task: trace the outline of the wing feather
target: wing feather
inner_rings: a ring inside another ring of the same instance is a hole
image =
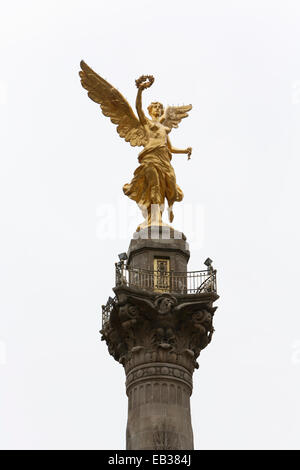
[[[118,90],[97,74],[82,60],[80,64],[82,70],[79,73],[82,85],[88,92],[89,98],[100,105],[103,114],[110,118],[111,122],[117,126],[117,131],[122,138],[123,138],[133,146],[144,146],[147,142],[147,137],[145,129],[137,118],[128,102],[127,101]]]
[[[171,128],[177,128],[182,119],[188,117],[188,112],[192,109],[192,105],[186,105],[184,106],[171,106],[167,107],[165,112],[160,121],[165,126]]]

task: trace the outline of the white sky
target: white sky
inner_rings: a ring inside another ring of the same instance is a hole
[[[132,178],[138,150],[121,140],[109,120],[103,117],[97,105],[89,100],[79,82],[78,71],[81,58],[116,87],[134,104],[136,91],[134,80],[142,74],[153,74],[157,80],[145,93],[144,106],[156,99],[166,104],[194,104],[190,115],[171,136],[174,147],[194,147],[191,161],[180,155],[172,157],[177,179],[185,194],[184,203],[175,205],[174,227],[185,232],[191,243],[190,269],[202,269],[204,259],[211,256],[218,271],[219,307],[214,318],[216,331],[212,344],[201,354],[199,370],[195,372],[191,405],[196,449],[276,449],[299,448],[300,319],[297,295],[300,269],[299,246],[300,54],[300,4],[296,1],[173,1],[41,1],[3,1],[0,20],[1,70],[0,80],[1,156],[0,187],[1,214],[0,275],[0,447],[11,449],[124,449],[127,411],[123,368],[110,357],[98,332],[101,326],[101,306],[112,292],[116,254],[127,250],[133,230],[142,219],[133,202],[123,196],[121,187]],[[109,239],[101,233],[104,204],[113,206],[118,217],[130,212],[130,223],[111,217],[115,228]],[[191,224],[192,214],[184,226],[179,213],[188,207],[198,220]]]

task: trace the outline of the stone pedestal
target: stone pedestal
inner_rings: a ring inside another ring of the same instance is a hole
[[[102,332],[102,339],[106,341],[111,355],[124,366],[126,377],[126,392],[128,396],[128,419],[126,435],[126,449],[131,450],[153,449],[162,450],[189,450],[194,448],[190,409],[190,398],[192,391],[192,375],[198,364],[196,360],[201,350],[207,346],[211,340],[213,332],[212,320],[216,308],[212,304],[218,297],[211,282],[207,286],[192,293],[188,290],[187,263],[190,256],[185,238],[174,238],[174,232],[168,240],[162,238],[162,231],[160,237],[156,239],[143,238],[143,233],[138,233],[130,243],[127,268],[130,275],[125,279],[119,273],[114,291],[116,296],[106,307],[106,314]],[[169,272],[154,271],[157,266],[161,267],[168,266]],[[178,278],[182,280],[179,288]],[[154,277],[149,276],[152,271]]]
[[[154,260],[157,258],[168,258],[170,261],[170,271],[175,272],[187,272],[187,265],[190,255],[189,246],[184,235],[180,232],[174,230],[171,232],[168,227],[160,227],[160,230],[145,230],[134,233],[134,238],[131,240],[127,254],[128,257],[127,266],[131,268],[136,268],[148,270],[153,270],[154,266]]]

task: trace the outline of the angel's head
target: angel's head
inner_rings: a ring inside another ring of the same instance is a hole
[[[162,104],[159,102],[152,102],[147,108],[149,113],[152,118],[156,118],[157,119],[162,116],[164,112],[164,108]]]

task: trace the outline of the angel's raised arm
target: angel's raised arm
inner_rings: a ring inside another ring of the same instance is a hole
[[[143,75],[136,80],[136,85],[138,89],[136,100],[136,108],[139,119],[142,125],[144,125],[147,123],[147,119],[143,111],[142,106],[142,94],[143,90],[149,87],[153,84],[154,80],[154,76],[147,75],[149,76]]]
[[[147,122],[146,117],[142,108],[142,93],[143,89],[141,86],[138,90],[136,100],[136,108],[139,119],[142,125],[146,125]]]

